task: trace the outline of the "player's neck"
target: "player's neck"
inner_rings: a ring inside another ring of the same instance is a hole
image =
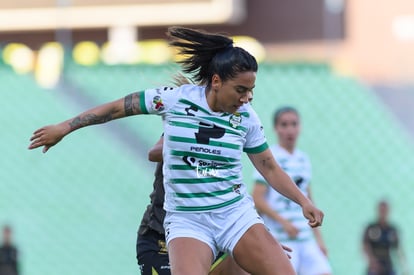
[[[379,219],[378,222],[378,224],[384,227],[388,225],[388,221],[384,219]]]
[[[221,110],[219,107],[218,101],[217,98],[217,92],[212,90],[211,88],[206,88],[206,93],[205,91],[206,96],[206,100],[209,107],[213,112],[221,112]]]
[[[279,144],[279,146],[286,150],[288,153],[293,154],[295,149],[295,146],[288,145],[284,144]]]

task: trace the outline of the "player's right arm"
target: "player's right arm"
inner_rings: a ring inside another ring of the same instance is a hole
[[[122,118],[128,116],[141,114],[143,113],[141,109],[139,93],[132,93],[125,97],[112,102],[101,105],[84,112],[75,117],[57,124],[45,126],[35,131],[30,139],[31,143],[28,149],[33,149],[44,146],[43,153],[47,152],[50,148],[58,143],[64,137],[70,133],[83,127],[89,126],[91,125],[105,123],[112,120]]]
[[[273,210],[266,200],[265,195],[267,191],[267,186],[257,180],[254,185],[252,196],[253,196],[254,202],[256,207],[259,212],[266,215],[272,219],[278,222],[289,236],[289,237],[294,238],[298,235],[299,231],[291,222],[287,220],[283,217],[277,212]]]

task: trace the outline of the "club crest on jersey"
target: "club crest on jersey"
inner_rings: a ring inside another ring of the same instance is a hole
[[[230,116],[229,121],[231,127],[236,128],[241,124],[242,118],[241,114],[236,112],[237,113],[234,113]]]
[[[156,111],[160,111],[164,110],[164,103],[163,105],[162,100],[160,96],[155,96],[153,99],[153,107]]]

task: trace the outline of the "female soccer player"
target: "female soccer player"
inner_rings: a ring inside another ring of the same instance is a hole
[[[121,99],[94,108],[59,124],[43,127],[34,132],[29,149],[44,146],[43,153],[56,144],[65,136],[79,128],[128,116],[142,114],[157,114],[163,117],[164,124],[163,167],[165,194],[164,208],[167,212],[164,224],[172,274],[207,274],[213,260],[219,251],[228,252],[244,270],[250,273],[263,275],[278,274],[289,275],[295,272],[282,248],[265,228],[255,209],[242,178],[241,153],[245,151],[255,166],[275,189],[301,205],[304,215],[309,221],[310,226],[315,227],[321,225],[324,214],[304,195],[277,164],[268,148],[260,121],[248,101],[248,96],[255,86],[257,63],[253,56],[241,48],[233,46],[233,41],[227,36],[206,33],[185,28],[169,28],[170,44],[178,48],[185,57],[182,63],[185,72],[193,75],[193,80],[201,85],[183,85],[177,88],[161,87],[131,94]]]
[[[165,211],[163,208],[164,198],[164,193],[162,167],[162,153],[163,137],[157,142],[149,152],[149,160],[157,163],[155,173],[155,177],[153,185],[153,191],[150,196],[151,201],[146,210],[143,217],[138,231],[137,246],[137,259],[142,275],[170,275],[170,265],[166,246],[165,233],[163,226]],[[249,275],[240,268],[228,254],[220,252],[211,267],[209,275]],[[289,252],[292,251],[285,247],[283,248]]]
[[[137,246],[137,259],[142,275],[154,275],[154,273],[161,275],[171,275],[167,248],[166,247],[165,232],[163,226],[165,211],[163,207],[165,191],[163,185],[162,162],[162,153],[163,137],[157,142],[149,152],[148,157],[150,161],[157,162],[157,164],[154,176],[153,191],[150,195],[151,203],[148,205],[143,217],[138,231]],[[220,252],[211,267],[210,275],[242,275],[247,273],[240,268],[228,254]],[[174,84],[178,86],[191,83],[186,78],[181,75],[176,75]],[[253,95],[250,91],[249,96],[249,102],[253,100]],[[286,251],[291,252],[287,247],[283,247]]]
[[[279,242],[292,248],[291,261],[297,273],[303,275],[323,275],[331,273],[331,269],[326,257],[326,248],[318,228],[311,229],[307,224],[306,220],[302,215],[302,211],[299,205],[287,198],[270,187],[265,179],[256,171],[254,177],[256,181],[253,192],[253,197],[257,208],[270,231]],[[305,195],[310,197],[311,166],[308,158],[306,154],[296,148],[296,143],[300,130],[300,120],[298,111],[292,107],[286,106],[276,110],[273,120],[274,128],[278,138],[278,145],[274,145],[270,149],[277,162],[282,168],[291,178]]]

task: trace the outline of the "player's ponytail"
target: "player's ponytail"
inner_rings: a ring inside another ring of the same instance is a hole
[[[168,29],[168,34],[170,38],[170,45],[178,48],[179,53],[184,55],[184,59],[178,63],[182,64],[184,72],[192,75],[194,82],[200,83],[204,85],[210,86],[213,74],[218,74],[223,81],[234,77],[241,72],[251,71],[256,72],[258,68],[255,58],[242,48],[237,47],[233,47],[233,40],[226,36],[218,34],[212,34],[187,28],[177,27],[172,27]]]

